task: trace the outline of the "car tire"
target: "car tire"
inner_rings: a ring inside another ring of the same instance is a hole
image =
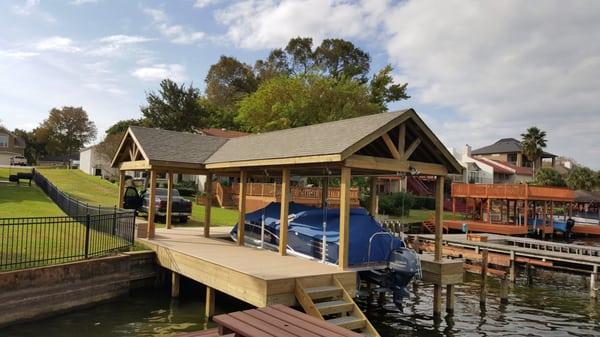
[[[182,223],[186,223],[188,222],[188,218],[187,216],[183,216],[179,218],[179,222]]]

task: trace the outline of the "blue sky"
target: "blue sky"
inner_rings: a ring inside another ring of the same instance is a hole
[[[579,1],[565,8],[560,1],[527,2],[515,1],[490,2],[449,0],[444,2],[426,0],[412,1],[281,0],[277,1],[246,0],[234,1],[212,0],[147,1],[74,0],[58,1],[25,1],[1,1],[0,6],[0,121],[9,128],[33,128],[43,120],[51,108],[66,105],[83,106],[97,124],[100,136],[107,127],[120,119],[140,117],[139,106],[144,104],[146,91],[155,89],[161,78],[168,77],[204,88],[204,78],[209,67],[222,55],[231,55],[251,64],[275,47],[282,47],[293,36],[312,36],[317,44],[322,38],[339,37],[350,40],[371,54],[375,70],[390,62],[394,67],[397,80],[408,83],[411,99],[393,104],[390,109],[414,107],[448,147],[460,147],[467,143],[477,148],[504,137],[516,137],[529,126],[536,125],[548,132],[548,151],[569,157],[600,170],[600,117],[596,102],[600,91],[600,2]]]

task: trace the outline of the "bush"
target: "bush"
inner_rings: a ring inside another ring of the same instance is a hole
[[[431,197],[414,197],[415,201],[414,209],[418,209],[435,210],[435,198]]]
[[[411,208],[415,207],[415,199],[412,194],[403,192],[399,192],[384,196],[380,196],[379,201],[379,209],[380,213],[388,215],[401,216],[408,216]]]
[[[178,190],[180,195],[183,196],[195,196],[197,192],[197,187],[195,182],[191,181],[180,181],[179,183],[175,184],[174,183],[174,188]]]

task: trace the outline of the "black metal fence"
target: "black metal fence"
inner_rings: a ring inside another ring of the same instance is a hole
[[[107,255],[116,251],[125,250],[134,243],[135,216],[134,211],[108,207],[90,206],[67,195],[47,180],[43,175],[37,173],[33,176],[35,183],[68,215],[55,217],[10,218],[0,218],[0,270],[11,270],[74,261]]]

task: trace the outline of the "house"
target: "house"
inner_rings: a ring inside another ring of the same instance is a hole
[[[492,144],[472,151],[471,156],[478,158],[487,158],[499,162],[503,162],[518,167],[533,167],[533,163],[523,152],[521,142],[513,138],[503,138]],[[556,155],[544,151],[535,166],[536,168],[540,168],[545,160],[550,159],[552,168],[554,167]]]
[[[24,140],[20,137],[16,136],[5,128],[0,126],[0,165],[11,165],[11,158],[18,156],[23,156],[25,149],[26,145]]]
[[[79,153],[70,156],[68,155],[47,155],[41,158],[37,162],[37,166],[68,166],[72,168],[75,168],[79,166]]]
[[[504,156],[475,156],[470,145],[466,144],[461,154],[453,148],[451,152],[464,168],[462,175],[456,175],[452,177],[454,182],[459,182],[481,184],[502,184],[527,182],[533,180],[533,170],[529,167],[524,167],[502,160]]]
[[[91,175],[107,178],[115,177],[118,171],[111,167],[110,159],[103,155],[98,151],[98,145],[94,145],[83,149],[80,152],[79,165],[79,169],[88,174]]]

